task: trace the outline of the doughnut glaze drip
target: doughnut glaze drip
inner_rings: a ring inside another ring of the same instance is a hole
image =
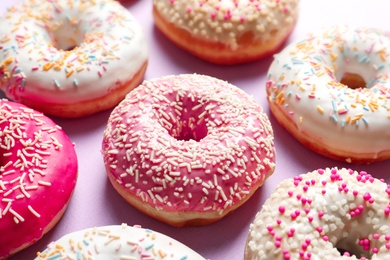
[[[390,89],[389,77],[390,67],[388,60],[390,41],[388,34],[375,29],[356,29],[345,27],[337,27],[324,30],[317,34],[309,34],[302,40],[293,43],[275,57],[268,74],[267,89],[271,109],[280,123],[304,144],[326,156],[349,162],[371,162],[390,158],[390,130],[388,126],[390,121],[389,103]],[[357,74],[362,78],[366,86],[356,88],[340,83],[346,73]],[[307,136],[307,140],[301,140],[302,136]]]
[[[230,0],[206,0],[196,1],[192,0],[188,1],[178,0],[154,0],[154,6],[162,13],[165,18],[190,32],[196,36],[208,39],[212,41],[221,42],[228,45],[233,49],[238,48],[238,42],[241,37],[250,34],[256,40],[266,41],[276,35],[282,35],[287,34],[286,28],[290,28],[296,21],[298,0],[262,1],[257,0],[253,1],[245,0],[240,0],[236,1]]]
[[[5,257],[35,242],[57,222],[66,208],[75,187],[77,175],[77,159],[73,145],[58,125],[42,114],[22,105],[4,100],[0,100],[0,156],[1,160],[0,173],[0,258]]]
[[[176,218],[193,219],[207,219],[209,214],[213,214],[220,218],[246,201],[274,170],[275,164],[275,154],[273,142],[273,132],[268,118],[259,105],[243,91],[223,81],[203,75],[187,74],[188,75],[169,76],[144,82],[131,93],[115,108],[110,117],[104,135],[102,150],[108,174],[114,186],[122,191],[121,196],[135,198],[143,203],[137,207],[148,207],[157,212],[156,217],[165,213],[170,224],[177,225]]]
[[[380,180],[376,179],[366,172],[357,172],[352,170],[332,168],[334,169],[321,169],[286,180],[280,183],[257,215],[250,227],[245,253],[245,259],[363,259],[390,259],[390,186]]]
[[[117,259],[142,260],[147,259],[160,260],[164,260],[168,259],[177,260],[191,259],[196,260],[204,260],[204,258],[183,244],[167,236],[149,229],[145,229],[138,226],[131,227],[124,224],[120,225],[105,226],[86,229],[68,234],[56,241],[49,244],[47,248],[37,255],[36,260],[71,259],[77,259],[81,256],[85,259]]]
[[[0,87],[6,94],[10,98],[21,103],[26,99],[38,102],[57,104],[71,104],[99,98],[127,83],[138,71],[147,60],[147,45],[144,38],[143,30],[131,14],[116,1],[108,0],[91,1],[73,0],[58,0],[48,1],[26,0],[9,8],[7,12],[0,20],[1,27],[0,32]]]

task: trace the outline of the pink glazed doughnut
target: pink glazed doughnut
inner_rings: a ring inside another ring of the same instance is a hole
[[[142,81],[147,66],[148,56],[147,44],[143,29],[129,11],[116,1],[110,0],[83,1],[65,0],[53,0],[49,1],[33,0],[25,0],[7,9],[9,10],[0,20],[0,88],[8,98],[44,113],[60,117],[75,118],[90,115],[117,105],[124,97],[130,91]]]
[[[294,177],[280,183],[257,215],[250,227],[245,253],[245,260],[266,260],[270,259],[293,260],[326,259],[375,260],[390,259],[390,186],[382,181],[363,171],[359,172],[347,169],[321,169]]]
[[[144,82],[126,97],[113,111],[108,121],[102,145],[102,151],[109,179],[115,188],[127,202],[146,214],[174,226],[204,225],[217,221],[242,205],[273,172],[275,165],[275,154],[273,140],[273,131],[267,116],[257,102],[242,90],[224,81],[204,75],[186,74],[187,75],[168,76]]]
[[[78,167],[77,159],[73,144],[59,126],[46,116],[23,105],[5,100],[0,100],[0,155],[1,159],[0,178],[0,259],[15,253],[29,246],[37,241],[57,223],[65,211],[73,193],[76,183]]]

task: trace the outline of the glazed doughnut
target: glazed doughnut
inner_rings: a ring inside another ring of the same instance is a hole
[[[352,259],[371,260],[390,259],[390,225],[389,221],[390,209],[390,186],[380,180],[376,179],[366,172],[357,172],[352,170],[332,168],[334,169],[321,169],[286,180],[280,183],[275,190],[267,200],[251,225],[245,251],[245,260],[253,259]]]
[[[281,0],[277,1],[269,0],[262,1],[256,0],[252,1],[242,0],[235,1],[231,0],[227,1],[213,0],[204,1],[162,0],[153,0],[153,12],[155,23],[164,35],[177,45],[187,51],[200,58],[213,63],[222,64],[235,64],[254,61],[274,53],[288,37],[296,24],[298,16],[298,0]]]
[[[0,260],[29,246],[37,241],[57,223],[65,211],[73,193],[76,183],[78,167],[77,159],[73,144],[61,128],[46,116],[23,105],[5,100],[0,100],[0,156],[1,160],[0,173]]]
[[[275,165],[275,154],[273,140],[273,131],[267,116],[259,104],[242,90],[224,81],[208,76],[192,74],[185,74],[164,77],[146,81],[129,94],[112,112],[109,118],[102,143],[102,151],[109,179],[114,187],[127,202],[146,214],[174,226],[204,225],[217,221],[242,205],[273,172]]]
[[[125,95],[142,81],[147,65],[147,45],[142,28],[130,13],[116,1],[110,0],[84,1],[60,0],[46,1],[26,0],[9,8],[7,13],[0,19],[1,26],[0,31],[0,87],[5,93],[8,98],[50,115],[62,117],[80,117],[92,114],[115,106],[123,99]]]
[[[390,131],[388,125],[390,118],[389,84],[388,75],[390,71],[390,66],[387,58],[390,52],[390,40],[388,35],[376,29],[355,29],[347,27],[334,27],[322,31],[317,34],[309,34],[303,39],[291,44],[276,56],[269,69],[267,87],[268,98],[271,110],[279,123],[298,140],[304,145],[318,153],[334,159],[355,163],[367,163],[383,160],[390,158]]]
[[[200,255],[183,244],[165,235],[149,229],[145,229],[138,226],[133,227],[123,224],[119,225],[105,226],[86,229],[65,235],[57,241],[50,243],[46,249],[40,253],[35,259],[40,260],[65,259],[82,259],[78,256],[83,256],[83,259],[127,259],[136,260],[151,259],[155,260],[176,259],[183,259],[205,260]]]

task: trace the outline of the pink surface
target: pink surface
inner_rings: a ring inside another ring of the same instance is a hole
[[[50,241],[55,240],[70,232],[90,227],[123,223],[138,224],[173,237],[192,248],[208,259],[242,259],[249,226],[257,212],[278,183],[283,179],[319,168],[338,166],[367,171],[377,178],[383,178],[390,182],[387,172],[390,166],[389,161],[366,165],[353,165],[342,163],[319,156],[304,147],[296,141],[281,128],[270,113],[265,94],[265,77],[272,58],[249,64],[228,67],[209,64],[199,60],[179,49],[170,42],[155,28],[151,14],[152,0],[147,0],[127,1],[123,3],[139,20],[145,30],[150,49],[149,64],[145,77],[149,79],[165,75],[184,73],[195,73],[205,74],[229,81],[255,97],[269,116],[274,129],[277,155],[275,172],[244,206],[228,217],[214,224],[203,227],[175,228],[159,222],[144,215],[126,203],[112,187],[106,175],[100,150],[104,130],[110,111],[77,120],[53,118],[55,122],[62,126],[76,146],[79,162],[79,178],[74,195],[64,216],[55,228],[34,245],[11,258],[12,259],[33,259],[37,251],[42,250]],[[362,0],[301,0],[301,15],[290,40],[298,39],[306,33],[315,31],[329,25],[346,24],[353,26],[375,27],[387,30],[390,2],[379,0],[366,1]],[[4,13],[5,9],[18,0],[2,0],[0,4],[0,14]]]

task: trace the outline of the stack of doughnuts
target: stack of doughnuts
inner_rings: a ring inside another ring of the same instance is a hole
[[[115,0],[83,1],[57,0],[53,1],[25,0],[9,9],[7,13],[0,19],[0,79],[0,88],[8,98],[50,115],[73,118],[86,116],[105,110],[114,106],[122,100],[124,96],[142,81],[147,66],[148,56],[147,45],[142,28],[131,14]]]

